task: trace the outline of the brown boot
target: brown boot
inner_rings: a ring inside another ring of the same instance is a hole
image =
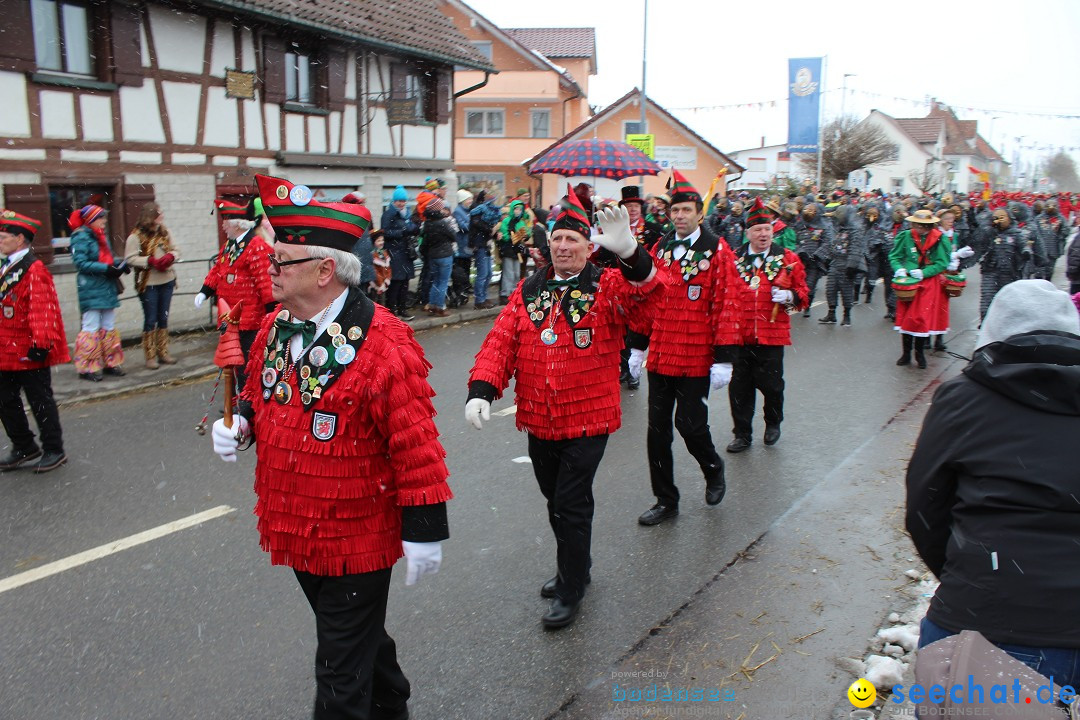
[[[142,346],[145,357],[145,368],[155,370],[159,368],[157,359],[156,336],[156,331],[143,332],[142,339]]]
[[[169,335],[167,328],[158,328],[156,331],[156,346],[158,358],[161,363],[168,365],[176,364],[178,362],[168,353]]]

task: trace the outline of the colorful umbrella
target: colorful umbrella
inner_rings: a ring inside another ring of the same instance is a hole
[[[592,138],[567,142],[554,147],[529,167],[529,174],[558,174],[566,177],[581,176],[603,177],[614,180],[620,180],[629,177],[660,174],[661,169],[653,160],[636,148],[626,143]]]

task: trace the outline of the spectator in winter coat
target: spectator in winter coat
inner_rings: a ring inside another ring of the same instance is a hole
[[[920,647],[965,630],[976,630],[1007,653],[1063,686],[1080,684],[1080,626],[1076,621],[1080,591],[1080,556],[1075,545],[1080,534],[1080,478],[1071,444],[1063,440],[1080,436],[1080,318],[1068,295],[1044,280],[1019,280],[1003,287],[991,303],[976,342],[975,357],[962,374],[938,387],[907,470],[906,526],[922,559],[941,582],[921,626]]]
[[[386,209],[381,219],[381,228],[384,233],[385,243],[391,259],[392,276],[386,298],[386,305],[397,316],[405,320],[415,319],[407,310],[408,285],[414,274],[414,262],[416,258],[414,243],[419,231],[418,225],[411,221],[407,210],[408,194],[400,184],[393,193],[391,203]]]
[[[441,198],[435,197],[428,202],[424,212],[424,220],[421,228],[427,260],[431,275],[431,286],[426,307],[428,313],[437,317],[446,317],[450,315],[446,307],[446,295],[453,264],[454,247],[458,233],[458,229],[452,217],[448,216],[445,205]]]
[[[484,190],[480,190],[475,199],[469,213],[469,232],[468,243],[473,255],[476,268],[476,275],[474,285],[474,300],[476,309],[487,309],[495,307],[495,302],[486,299],[492,277],[491,238],[500,219],[499,209],[488,199]]]
[[[74,231],[71,237],[71,249],[74,265],[78,271],[77,280],[81,328],[75,343],[74,363],[80,378],[92,381],[101,381],[102,373],[119,376],[126,374],[122,367],[124,357],[119,335],[115,327],[115,313],[119,305],[119,293],[118,278],[132,270],[123,259],[114,257],[106,232],[107,215],[104,209],[96,205],[88,205],[70,214],[69,223]]]
[[[1068,249],[1066,259],[1066,276],[1070,282],[1070,293],[1073,294],[1080,292],[1080,244],[1075,237]],[[1076,237],[1080,238],[1080,234]]]

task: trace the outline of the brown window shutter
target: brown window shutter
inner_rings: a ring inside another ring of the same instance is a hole
[[[0,0],[0,17],[4,18],[0,25],[0,69],[21,72],[31,72],[36,70],[36,62],[33,38],[30,1],[26,0]]]
[[[442,124],[448,122],[450,117],[450,73],[443,71],[438,71],[436,76],[434,100],[435,105],[434,122],[437,124]]]
[[[42,226],[36,234],[32,246],[35,254],[47,265],[51,263],[53,258],[52,238],[53,234],[51,224],[49,195],[47,187],[42,185],[5,184],[4,189],[5,208],[17,212],[42,222]]]
[[[122,218],[115,218],[109,222],[109,227],[114,251],[123,253],[127,238],[136,225],[141,210],[144,204],[155,201],[154,185],[126,184],[122,186]]]
[[[328,110],[343,110],[346,102],[346,65],[347,57],[344,51],[329,50],[327,54],[327,90],[326,97]]]
[[[112,62],[111,67],[112,81],[117,84],[138,87],[143,84],[143,70],[141,60],[140,26],[141,22],[139,10],[137,6],[121,1],[112,3],[110,25],[111,54]]]
[[[263,35],[263,102],[282,104],[285,100],[286,83],[285,78],[285,48],[284,43],[281,39],[267,35]]]

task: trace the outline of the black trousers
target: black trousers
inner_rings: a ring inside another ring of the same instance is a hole
[[[387,293],[386,305],[393,311],[404,310],[407,304],[407,300],[409,279],[402,279],[400,280],[391,280]]]
[[[294,572],[315,614],[318,646],[315,661],[317,691],[313,719],[318,720],[377,720],[395,717],[404,712],[411,689],[397,662],[395,644],[384,628],[391,569],[341,576],[318,576],[299,571]]]
[[[652,490],[659,503],[672,507],[678,507],[680,494],[674,482],[672,444],[674,439],[672,417],[674,411],[674,427],[684,439],[687,449],[698,462],[704,474],[709,477],[723,467],[723,462],[715,450],[708,421],[708,409],[707,400],[710,388],[710,377],[680,377],[668,376],[649,371],[647,449]]]
[[[608,440],[607,435],[560,440],[541,440],[529,434],[529,454],[540,490],[547,501],[548,518],[556,540],[557,556],[557,568],[556,597],[568,604],[576,603],[583,598],[591,564],[591,532],[594,507],[592,484]]]
[[[766,427],[779,426],[783,419],[784,388],[783,369],[784,346],[747,345],[740,348],[738,358],[733,364],[732,380],[728,387],[729,401],[733,422],[733,435],[750,440],[752,435],[752,423],[755,412],[756,395],[759,390],[764,398],[764,414]]]
[[[15,451],[25,453],[36,452],[38,448],[26,415],[20,392],[25,392],[30,408],[38,427],[43,451],[63,453],[62,433],[58,410],[53,394],[51,382],[51,367],[30,370],[0,371],[0,419]]]

